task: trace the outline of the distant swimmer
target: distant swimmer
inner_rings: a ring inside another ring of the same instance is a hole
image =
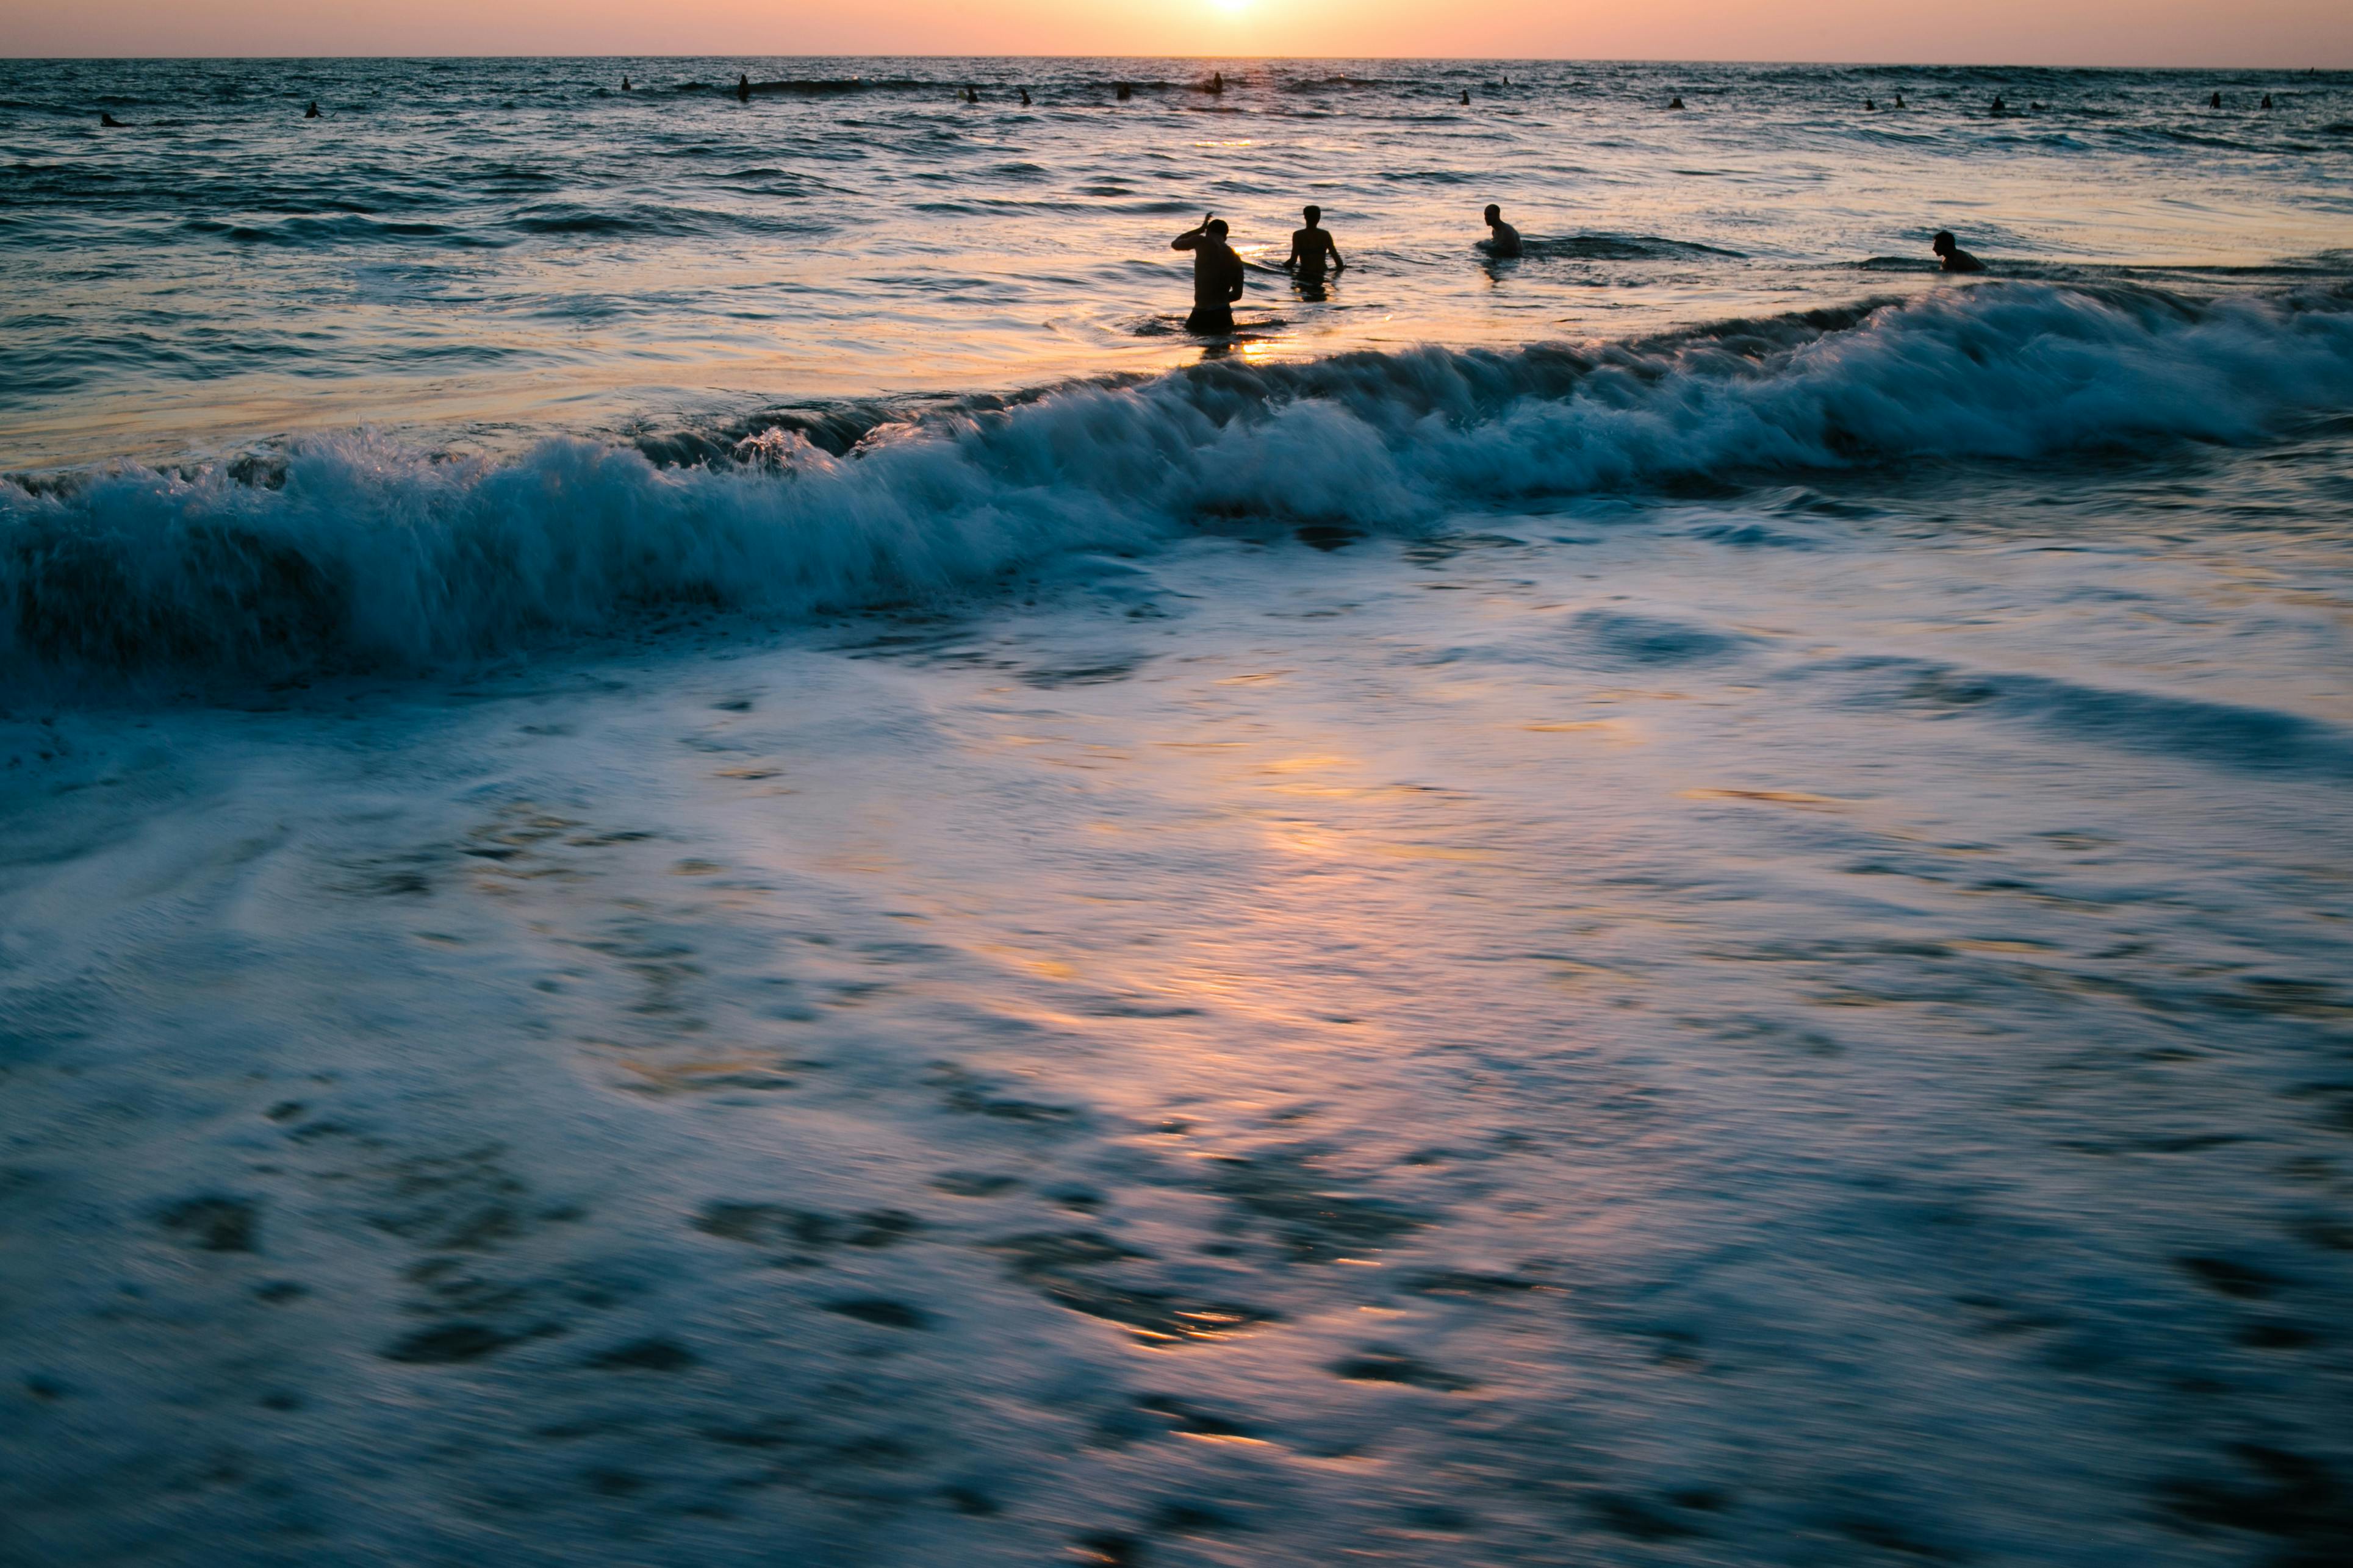
[[[1876,107],[1875,100],[1866,97],[1865,105],[1866,111],[1876,111]]]
[[[2265,110],[2271,110],[2274,107],[2272,94],[2266,93],[2262,98],[2261,108]]]
[[[1019,101],[1022,106],[1027,107],[1032,106],[1032,100],[1029,93],[1025,87],[1019,90]]]
[[[2210,108],[2218,110],[2223,107],[2221,96],[2219,91],[2214,91],[2210,96]]]
[[[311,100],[308,105],[304,112],[304,119],[315,119],[322,117],[316,100]]]
[[[976,104],[980,101],[976,89],[968,86],[964,91],[964,101],[968,104]]]
[[[1680,96],[1674,96],[1667,107],[1673,110],[1684,110],[1685,106],[1683,101]]]
[[[1895,108],[1902,109],[1905,107],[1905,99],[1899,91],[1893,101]]]
[[[127,128],[109,112],[102,111],[100,118],[101,128]]]
[[[1208,89],[1211,94],[1222,94],[1226,89],[1221,71],[1213,74],[1213,79]]]
[[[1989,115],[1998,117],[2007,113],[2005,102],[2000,95],[1996,95],[1991,101],[1988,110]]]
[[[1498,205],[1491,204],[1484,208],[1483,218],[1491,232],[1491,238],[1479,243],[1490,257],[1499,259],[1515,258],[1522,256],[1522,240],[1517,229],[1503,220]]]
[[[1932,251],[1941,258],[1942,270],[1947,273],[1980,273],[1987,270],[1984,262],[1969,253],[1959,248],[1952,232],[1940,230],[1932,239]]]
[[[1345,271],[1345,265],[1329,232],[1319,226],[1323,210],[1318,205],[1309,205],[1303,209],[1305,226],[1294,232],[1291,254],[1283,264],[1284,269],[1294,271],[1302,279],[1310,280],[1320,278],[1324,270],[1327,258],[1334,272]]]
[[[747,73],[740,73],[736,93],[740,102],[749,102],[751,96],[751,87]]]
[[[1232,303],[1240,298],[1246,283],[1242,262],[1227,242],[1228,224],[1208,214],[1200,225],[1172,240],[1172,249],[1195,252],[1195,305],[1186,322],[1187,331],[1199,334],[1220,334],[1233,331]]]
[[[1132,97],[1132,85],[1124,81],[1117,84],[1115,96],[1118,101],[1125,102],[1130,100]]]
[[[1469,107],[1471,100],[1467,89],[1461,90],[1461,105]]]
[[[628,92],[633,90],[630,78],[625,73],[621,80],[621,91]]]

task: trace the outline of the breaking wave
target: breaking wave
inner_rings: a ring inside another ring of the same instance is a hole
[[[776,614],[841,610],[971,588],[1022,565],[1080,551],[1140,551],[1206,525],[1317,521],[1410,532],[1459,510],[1540,498],[1765,482],[1796,473],[1925,458],[1999,459],[2264,438],[2312,416],[2353,407],[2353,297],[2341,288],[2200,301],[2148,289],[2000,284],[1756,321],[1610,347],[1359,353],[1286,367],[1217,361],[1136,384],[1089,384],[855,427],[766,428],[691,462],[660,462],[635,446],[565,437],[504,459],[449,458],[366,433],[299,440],[280,456],[178,471],[132,465],[0,481],[0,658],[15,668],[255,671],[423,668],[554,633],[600,631],[644,606],[698,605]]]

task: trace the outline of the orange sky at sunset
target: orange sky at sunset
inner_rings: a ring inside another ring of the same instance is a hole
[[[1636,5],[1582,0],[1492,0],[1479,6],[1425,0],[453,0],[322,5],[313,0],[0,0],[0,56],[33,56],[1116,54],[1599,58],[2345,68],[2353,65],[2353,5],[2345,0],[1999,0],[1936,5],[1871,0],[1654,0]]]

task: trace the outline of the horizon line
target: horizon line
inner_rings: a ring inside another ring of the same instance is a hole
[[[1257,63],[1360,60],[1518,64],[1573,64],[1792,67],[1883,69],[2130,71],[2156,70],[2211,74],[2274,71],[2299,76],[2313,71],[2332,75],[2353,73],[2353,65],[2233,65],[2105,64],[1951,59],[1819,59],[1585,55],[1304,54],[1083,54],[910,53],[879,51],[809,54],[737,52],[568,54],[510,52],[434,54],[175,54],[15,55],[0,51],[0,60],[12,64],[289,62],[321,61],[355,62],[506,60],[587,61],[734,59],[866,60],[871,59],[1026,61],[1030,60],[1151,60]]]

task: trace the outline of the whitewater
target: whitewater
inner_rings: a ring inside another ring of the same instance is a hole
[[[2353,1553],[2353,76],[1419,61],[642,60],[0,62],[0,1560],[30,1563],[1915,1563],[2315,1565]],[[1253,267],[1233,342],[1187,338],[1189,269],[1166,241],[1214,207]],[[1302,202],[1320,203],[1351,267],[1314,288],[1274,271]],[[1472,248],[1492,199],[1530,237],[1514,261]],[[1946,226],[1993,268],[1942,277],[1926,243]]]

